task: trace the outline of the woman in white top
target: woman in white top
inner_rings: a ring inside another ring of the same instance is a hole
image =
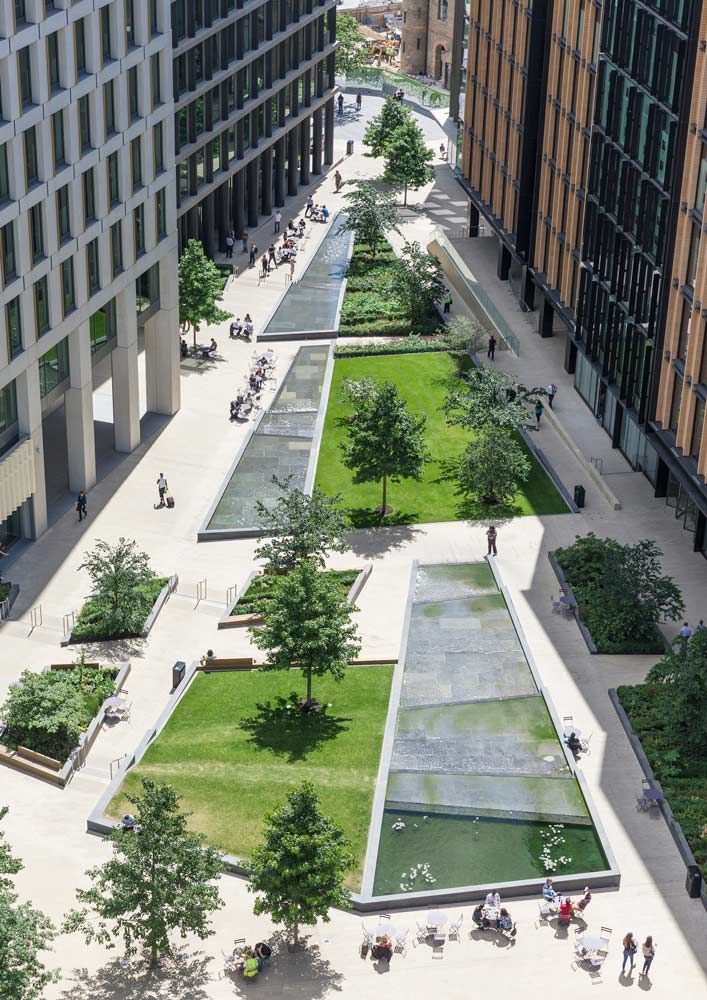
[[[500,895],[497,891],[495,892],[491,891],[487,895],[485,900],[487,906],[492,906],[500,909],[501,902]]]
[[[656,945],[653,941],[652,936],[649,935],[643,944],[642,949],[644,960],[641,976],[647,976],[654,957],[655,957]]]

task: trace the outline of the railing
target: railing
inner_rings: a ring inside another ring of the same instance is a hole
[[[75,624],[75,611],[71,611],[63,615],[62,620],[63,635],[66,637],[71,633]]]
[[[30,631],[27,636],[31,635],[36,627],[40,627],[43,623],[41,603],[30,610]]]
[[[410,98],[427,107],[442,108],[449,106],[449,92],[437,89],[424,84],[414,78],[375,67],[362,67],[344,78],[348,84],[360,84],[373,89],[379,89],[384,93],[392,94],[399,89],[403,90],[404,96]]]
[[[202,600],[205,600],[207,596],[207,577],[202,580],[197,582],[196,604],[195,607],[196,608]]]
[[[0,621],[7,619],[9,617],[10,609],[10,601],[8,597],[0,602]]]
[[[233,585],[228,587],[226,591],[226,611],[228,611],[235,605],[237,592],[237,585]]]

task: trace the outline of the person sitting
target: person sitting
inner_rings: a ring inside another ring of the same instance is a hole
[[[371,954],[374,959],[382,959],[388,962],[392,960],[393,951],[392,942],[386,933],[377,940],[372,949]]]
[[[230,405],[230,420],[238,419],[240,417],[244,402],[244,397],[240,392]]]
[[[252,321],[249,317],[246,317],[243,324],[242,330],[245,341],[250,341],[253,335],[254,331],[254,325]]]
[[[237,339],[240,335],[242,331],[242,325],[239,317],[238,317],[232,321],[229,328],[229,336],[234,339]]]
[[[189,352],[188,351],[188,346],[185,339],[181,337],[180,342],[180,355],[182,359],[187,357]]]
[[[217,344],[214,338],[212,336],[211,341],[209,346],[201,348],[202,357],[206,358],[214,355],[217,350]]]
[[[249,949],[249,954],[245,959],[243,966],[242,973],[245,978],[254,978],[260,971],[258,959],[253,955],[252,950]]]
[[[584,894],[583,898],[573,905],[573,916],[584,918],[584,912],[591,901],[592,895],[588,885],[584,890]]]
[[[270,959],[272,952],[271,946],[264,942],[259,942],[254,945],[253,951],[254,955],[258,962],[259,971],[262,971],[266,960]]]
[[[558,920],[561,925],[569,925],[573,912],[572,902],[570,897],[564,897],[559,908]]]
[[[133,832],[136,830],[136,822],[135,817],[131,814],[125,814],[122,818],[120,826],[122,830]]]
[[[554,903],[557,895],[552,884],[552,879],[548,877],[544,883],[542,891],[543,897],[547,902]]]
[[[321,213],[322,219],[324,223],[328,222],[329,215],[329,211],[325,205],[323,205],[321,211]]]
[[[581,751],[581,742],[574,731],[566,738],[566,743],[574,757],[576,759]]]
[[[500,894],[496,891],[491,891],[486,895],[485,906],[492,906],[496,908],[500,908],[501,901]]]
[[[472,916],[473,921],[480,929],[483,925],[483,904],[478,904],[473,911]]]
[[[499,916],[496,922],[496,925],[499,930],[508,932],[512,930],[513,926],[513,922],[506,908],[501,908]]]

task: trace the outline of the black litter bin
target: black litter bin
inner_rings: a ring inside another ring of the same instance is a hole
[[[346,155],[352,155],[354,151],[354,140],[350,139],[347,142],[346,151]]]
[[[181,684],[184,679],[186,664],[184,661],[176,661],[172,669],[172,687],[174,691]]]
[[[694,899],[700,897],[702,878],[699,867],[695,865],[687,866],[686,890],[689,897]]]
[[[584,508],[585,504],[585,488],[581,485],[578,484],[574,486],[574,502],[578,508]]]

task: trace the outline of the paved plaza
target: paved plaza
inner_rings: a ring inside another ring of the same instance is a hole
[[[215,935],[204,942],[184,941],[182,958],[168,963],[154,979],[99,946],[85,946],[78,936],[59,936],[47,963],[61,967],[63,980],[46,991],[47,998],[136,1000],[151,997],[191,1000],[230,998],[258,991],[264,998],[302,1000],[440,997],[464,1000],[483,991],[502,996],[624,996],[626,990],[651,989],[660,998],[676,992],[685,1000],[707,996],[707,912],[685,893],[685,867],[662,817],[635,811],[642,774],[607,694],[609,687],[642,681],[655,656],[590,656],[575,623],[552,614],[551,597],[558,587],[546,553],[590,530],[627,542],[650,536],[664,550],[664,568],[681,585],[690,621],[707,616],[706,564],[645,478],[627,466],[575,391],[562,366],[564,339],[541,340],[536,333],[537,316],[520,313],[508,288],[495,277],[493,240],[459,242],[465,260],[521,341],[521,356],[497,352],[497,366],[542,386],[553,380],[560,388],[552,418],[545,419],[536,439],[568,490],[580,481],[587,489],[587,508],[579,514],[516,518],[498,526],[498,566],[540,673],[560,716],[571,715],[591,738],[591,751],[580,764],[621,873],[621,889],[596,892],[588,912],[589,930],[614,929],[600,983],[572,967],[574,934],[537,924],[538,900],[507,901],[519,931],[514,946],[492,934],[470,936],[472,905],[448,906],[450,921],[464,912],[460,942],[447,941],[440,961],[426,944],[412,945],[384,970],[360,957],[361,917],[333,911],[330,922],[307,929],[308,950],[293,955],[280,943],[266,973],[253,983],[223,975],[222,951],[229,951],[236,936],[252,941],[273,937],[270,920],[252,914],[252,900],[242,879],[223,876],[221,890],[226,905],[214,917]],[[23,670],[70,659],[60,647],[63,616],[81,606],[89,586],[80,561],[98,539],[135,538],[159,574],[179,574],[179,584],[147,639],[102,644],[100,658],[133,663],[127,685],[132,717],[101,732],[83,768],[63,791],[6,768],[0,769],[0,804],[11,808],[2,826],[26,869],[17,877],[18,892],[58,921],[71,906],[86,869],[110,856],[107,842],[86,834],[86,819],[107,786],[121,756],[133,750],[163,710],[171,687],[171,665],[179,659],[189,663],[212,648],[216,656],[244,656],[253,652],[247,630],[216,631],[231,587],[241,588],[254,566],[252,539],[197,542],[197,534],[249,430],[250,423],[229,423],[228,407],[248,370],[255,345],[229,339],[226,323],[199,336],[219,342],[216,359],[182,366],[182,407],[173,419],[152,418],[136,451],[104,466],[107,472],[88,496],[88,519],[80,525],[65,498],[56,499],[47,533],[36,542],[19,544],[2,566],[3,574],[22,587],[10,620],[0,627],[0,699]],[[363,658],[398,658],[412,563],[477,562],[485,555],[485,523],[449,522],[352,532],[349,552],[331,557],[332,568],[374,567],[358,601]],[[364,156],[361,141],[365,120],[379,109],[380,99],[366,96],[359,116],[349,96],[343,122],[338,123],[334,167],[286,205],[284,221],[300,212],[309,191],[333,213],[343,205],[332,184],[334,168],[347,180],[377,174],[381,164]],[[457,241],[466,216],[466,200],[449,167],[437,158],[434,183],[410,196],[400,236],[427,244],[439,225]],[[261,283],[237,245],[234,257],[241,273],[228,280],[223,305],[238,317],[250,312],[259,332],[286,290],[284,267]],[[641,940],[651,933],[659,946],[650,981],[620,976],[622,936],[630,930]],[[302,342],[275,342],[277,365],[264,405],[273,398]],[[605,479],[623,506],[615,511],[587,474],[588,458],[603,458]],[[156,509],[158,473],[165,473],[177,504],[173,510]],[[433,150],[446,136],[432,114],[418,116]],[[395,915],[396,926],[414,929],[424,911],[407,910]],[[250,235],[262,249],[270,242],[271,221]],[[318,225],[303,254],[309,259],[327,229]],[[31,629],[31,609],[40,606],[42,624]],[[344,155],[348,138],[356,144],[352,157]],[[456,295],[452,312],[464,311]]]

